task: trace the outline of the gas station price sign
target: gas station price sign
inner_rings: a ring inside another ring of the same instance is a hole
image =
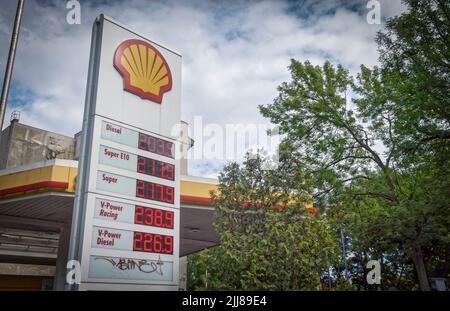
[[[139,133],[139,143],[138,148],[147,151],[157,154],[172,158],[174,157],[174,145],[173,143],[153,136],[142,133]]]
[[[173,236],[163,234],[147,232],[125,230],[95,226],[91,243],[93,248],[101,248],[121,250],[151,253],[172,255],[174,248],[174,240]]]
[[[174,212],[155,208],[147,207],[136,205],[135,208],[135,214],[134,223],[142,225],[158,227],[172,229],[174,228]]]
[[[174,180],[175,165],[156,160],[144,157],[145,156],[138,156],[137,161],[137,172],[148,175],[158,177],[169,180]]]
[[[151,290],[177,290],[179,281],[180,207],[179,160],[177,156],[178,134],[173,134],[173,129],[180,123],[181,91],[181,56],[174,52],[142,36],[111,19],[100,15],[94,24],[92,35],[92,41],[80,154],[69,256],[69,260],[75,259],[81,262],[81,285],[75,285],[74,289],[112,290],[116,289]],[[143,72],[151,73],[144,76],[135,76]],[[118,267],[128,267],[119,271]],[[134,67],[130,67],[131,60]]]
[[[94,216],[97,219],[113,222],[125,223],[168,229],[174,229],[176,218],[175,212],[167,208],[151,206],[145,206],[142,204],[131,204],[100,198],[96,198]]]
[[[97,178],[97,189],[108,192],[123,195],[128,197],[154,201],[172,205],[175,203],[175,188],[172,186],[162,184],[138,179],[106,172],[102,171],[98,171]]]
[[[134,232],[133,245],[133,251],[148,252],[168,254],[173,254],[173,236],[142,232]]]
[[[174,142],[168,140],[144,133],[132,130],[116,124],[104,121],[103,121],[102,125],[101,138],[128,146],[173,159],[175,154],[175,146]]]
[[[174,189],[173,187],[155,183],[141,180],[136,180],[136,197],[151,200],[172,204],[174,203]]]
[[[164,179],[173,181],[175,177],[175,166],[176,165],[159,160],[154,159],[141,155],[137,155],[132,153],[106,146],[101,145],[99,156],[99,163],[139,173]]]

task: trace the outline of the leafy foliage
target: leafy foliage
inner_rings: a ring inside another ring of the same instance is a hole
[[[212,195],[217,214],[216,228],[221,237],[220,246],[190,257],[190,288],[196,289],[259,290],[313,290],[319,288],[321,278],[332,262],[336,249],[336,242],[331,233],[329,225],[325,218],[313,215],[308,209],[309,197],[298,188],[294,190],[289,170],[293,173],[288,157],[282,157],[284,162],[277,171],[266,171],[262,169],[264,160],[258,156],[254,158],[248,157],[242,167],[235,163],[228,165],[220,175],[218,191]]]
[[[193,265],[199,274],[210,271],[210,289],[316,289],[320,279],[338,289],[414,289],[430,290],[428,277],[448,277],[450,246],[450,117],[450,2],[443,0],[406,0],[409,11],[388,21],[385,30],[376,37],[380,52],[380,66],[372,68],[363,66],[355,78],[344,67],[327,62],[321,66],[316,66],[307,61],[292,60],[289,69],[292,79],[279,85],[279,94],[272,104],[260,106],[261,113],[279,127],[286,138],[280,147],[281,161],[278,171],[265,171],[261,169],[262,158],[248,158],[243,167],[233,163],[226,167],[220,177],[219,192],[212,195],[218,218],[217,229],[221,237],[221,246],[198,255]],[[382,282],[380,286],[367,285],[365,264],[372,259],[379,259],[382,265]],[[322,212],[314,218],[303,208],[312,204]],[[204,279],[193,278],[195,288],[204,289]],[[343,251],[336,249],[342,236]],[[324,274],[331,265],[332,274]]]
[[[401,122],[396,122],[395,129],[399,136],[403,149],[417,150],[417,152],[426,153],[439,146],[450,138],[450,3],[445,0],[409,0],[405,2],[409,7],[409,12],[388,21],[386,31],[378,35],[377,39],[380,49],[380,59],[382,63],[383,71],[382,77],[386,94],[395,102],[396,116]]]
[[[449,203],[448,199],[449,139],[449,59],[449,3],[445,1],[406,1],[411,11],[389,21],[386,32],[378,35],[382,66],[371,69],[364,66],[354,80],[342,66],[334,66],[327,62],[322,66],[314,66],[307,61],[303,62],[292,60],[290,67],[292,81],[279,86],[279,95],[272,104],[260,107],[262,114],[280,126],[304,163],[305,176],[309,182],[317,205],[335,219],[335,227],[342,229],[350,236],[352,252],[360,257],[359,266],[371,258],[381,259],[392,275],[401,278],[406,265],[413,263],[417,274],[417,279],[407,283],[411,285],[418,281],[422,289],[429,289],[425,263],[432,258],[439,258],[442,263],[448,256]],[[384,286],[399,286],[399,281],[392,281]]]

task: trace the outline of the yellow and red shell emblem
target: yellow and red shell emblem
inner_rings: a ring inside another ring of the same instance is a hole
[[[135,94],[144,99],[148,99],[158,103],[162,103],[163,94],[172,89],[172,78],[170,69],[166,61],[160,52],[146,41],[135,39],[131,39],[123,42],[117,47],[114,57],[114,65],[124,79],[124,90]]]

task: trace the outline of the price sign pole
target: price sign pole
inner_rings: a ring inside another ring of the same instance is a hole
[[[69,259],[78,261],[81,266],[81,282],[68,288],[77,290],[178,290],[179,278],[180,210],[179,153],[179,143],[171,130],[180,123],[181,81],[181,56],[174,52],[130,30],[109,18],[100,15],[95,22],[93,28],[87,90],[86,95],[82,142],[76,193],[73,215]]]

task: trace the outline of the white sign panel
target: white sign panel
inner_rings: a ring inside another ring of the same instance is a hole
[[[179,251],[179,202],[180,192],[178,150],[179,143],[172,130],[180,121],[181,77],[181,56],[131,31],[111,19],[100,16],[94,24],[83,128],[83,135],[73,219],[69,259],[75,259],[81,261],[81,284],[75,289],[136,289],[141,290],[178,289]]]
[[[114,222],[134,223],[135,213],[135,205],[131,204],[123,203],[115,201],[108,199],[97,198],[95,202],[95,210],[94,217],[98,219]]]
[[[92,256],[90,259],[89,276],[98,279],[110,279],[133,280],[158,281],[172,281],[173,273],[173,262],[157,260],[152,260],[128,258],[107,257],[101,256]]]

